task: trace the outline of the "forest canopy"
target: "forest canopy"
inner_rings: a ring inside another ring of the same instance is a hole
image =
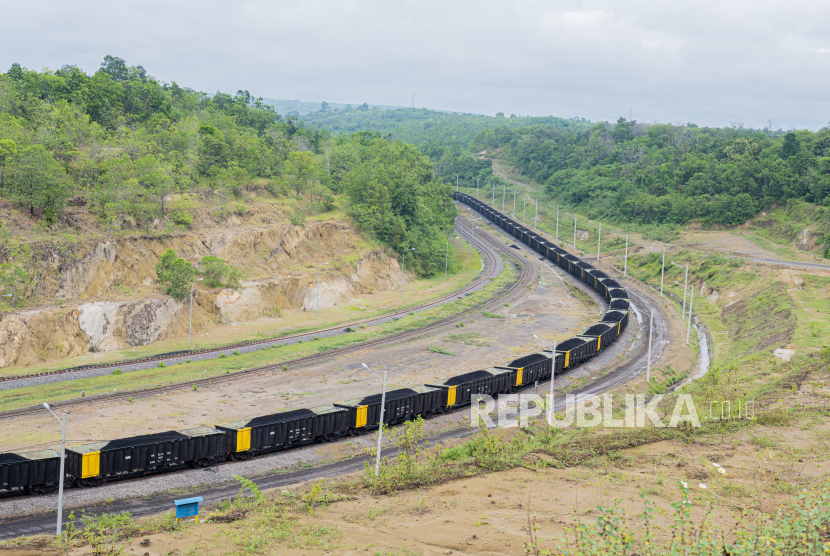
[[[58,70],[33,71],[16,64],[0,77],[0,200],[11,202],[46,226],[60,224],[65,205],[85,206],[109,231],[132,229],[148,230],[160,222],[183,227],[192,226],[193,218],[183,210],[170,210],[169,201],[177,194],[210,192],[230,203],[248,192],[301,199],[302,214],[291,215],[292,222],[301,225],[309,215],[334,210],[337,196],[360,228],[397,251],[409,245],[424,245],[414,255],[411,269],[429,275],[440,267],[427,246],[445,242],[453,226],[455,211],[446,186],[433,179],[430,163],[415,147],[374,133],[334,138],[328,131],[307,126],[293,117],[286,118],[247,91],[209,94],[155,79],[140,65],[132,66],[119,57],[107,56],[92,76],[69,64]]]
[[[830,130],[824,128],[818,132],[758,130],[745,129],[738,123],[726,128],[702,128],[694,125],[644,124],[619,118],[615,125],[600,123],[583,132],[539,126],[518,129],[504,128],[482,131],[473,140],[471,149],[496,152],[524,175],[546,185],[546,190],[553,198],[579,207],[589,215],[619,221],[648,224],[678,224],[698,219],[707,224],[738,225],[775,203],[794,198],[830,207]]]

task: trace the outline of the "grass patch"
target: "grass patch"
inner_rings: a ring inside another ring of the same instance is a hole
[[[512,265],[505,265],[505,270],[494,280],[470,296],[421,312],[411,318],[397,320],[386,325],[366,328],[364,334],[345,334],[300,344],[283,345],[272,349],[254,351],[234,356],[230,365],[228,358],[218,358],[143,370],[18,388],[0,392],[0,411],[15,409],[40,404],[43,400],[58,401],[80,397],[80,390],[85,390],[87,396],[110,393],[115,389],[119,391],[137,391],[200,379],[217,377],[235,371],[277,363],[313,353],[319,353],[381,337],[420,328],[433,322],[461,313],[486,299],[515,280],[516,272]]]
[[[429,345],[428,350],[435,353],[443,354],[453,356],[455,356],[455,354],[441,347],[435,346],[430,346]]]
[[[499,315],[488,311],[482,311],[481,314],[486,318],[506,318],[502,315]]]

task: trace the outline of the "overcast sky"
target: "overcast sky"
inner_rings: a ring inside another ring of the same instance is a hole
[[[242,0],[193,2],[144,0],[137,2],[1,0],[0,67],[3,71],[16,61],[33,70],[73,64],[94,73],[105,54],[122,57],[131,65],[141,64],[157,79],[208,92],[246,89],[256,96],[317,101],[410,105],[412,92],[418,107],[493,114],[551,115],[613,121],[632,112],[634,120],[724,126],[737,119],[752,127],[764,127],[771,117],[775,127],[819,129],[830,121],[830,1],[709,0],[457,1]]]

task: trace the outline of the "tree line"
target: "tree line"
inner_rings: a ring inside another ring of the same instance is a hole
[[[481,131],[472,142],[472,150],[495,152],[527,176],[546,185],[546,191],[559,201],[578,206],[588,215],[624,222],[648,224],[679,224],[698,219],[707,224],[737,225],[775,203],[794,198],[830,207],[830,129],[825,128],[817,132],[746,129],[738,122],[727,128],[699,127],[693,124],[641,124],[621,117],[615,124],[600,123],[582,131],[538,126],[515,129],[507,127]]]
[[[230,211],[234,200],[249,192],[298,198],[298,213],[291,215],[291,221],[300,226],[308,215],[331,210],[339,203],[360,228],[396,250],[418,245],[409,268],[429,276],[441,267],[429,249],[444,241],[451,231],[455,215],[447,187],[432,175],[430,162],[415,148],[387,135],[359,133],[334,136],[326,130],[280,114],[247,91],[208,94],[153,78],[141,65],[132,66],[122,59],[108,55],[92,75],[68,64],[57,70],[33,71],[15,63],[0,79],[0,201],[10,202],[45,226],[64,226],[67,204],[86,207],[109,232],[148,229],[161,223],[178,227],[191,227],[193,218],[186,208],[169,209],[173,194],[216,192]]]

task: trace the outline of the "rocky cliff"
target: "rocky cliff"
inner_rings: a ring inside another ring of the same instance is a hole
[[[172,248],[182,257],[196,263],[205,255],[215,255],[242,269],[248,278],[239,289],[198,289],[194,296],[193,318],[216,323],[235,324],[277,314],[283,309],[315,309],[317,301],[317,264],[330,263],[322,266],[319,299],[321,309],[344,303],[356,295],[372,290],[386,290],[399,286],[400,270],[397,260],[368,245],[348,223],[341,221],[310,222],[305,228],[286,225],[181,233],[173,236],[115,239],[77,246],[72,250],[56,248],[40,249],[39,298],[55,300],[54,306],[8,313],[0,317],[0,367],[26,364],[30,362],[70,357],[89,352],[111,351],[187,335],[189,305],[163,295],[156,282],[155,267],[165,249]]]

